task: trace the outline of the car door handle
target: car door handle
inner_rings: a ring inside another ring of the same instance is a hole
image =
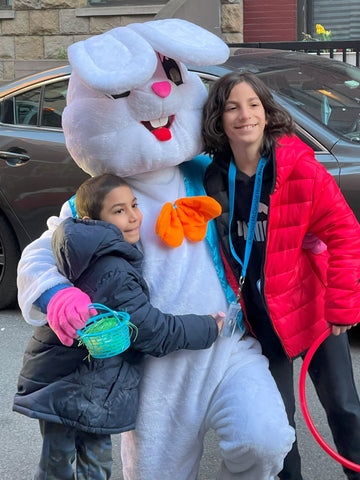
[[[15,167],[20,166],[25,164],[30,160],[30,156],[23,154],[14,152],[4,151],[0,151],[0,159],[5,160],[5,161],[8,166]]]

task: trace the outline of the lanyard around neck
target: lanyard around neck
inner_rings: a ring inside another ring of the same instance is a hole
[[[236,253],[232,243],[231,232],[231,226],[233,217],[235,200],[235,189],[236,167],[233,158],[231,159],[228,173],[229,191],[229,208],[230,212],[229,221],[229,241],[231,253],[236,260],[242,267],[241,275],[239,281],[239,291],[240,293],[245,280],[247,268],[249,261],[254,237],[261,194],[263,171],[267,160],[265,157],[261,157],[257,169],[256,173],[249,220],[248,227],[248,231],[245,248],[244,259],[243,263]]]

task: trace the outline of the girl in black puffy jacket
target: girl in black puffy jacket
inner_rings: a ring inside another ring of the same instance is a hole
[[[217,337],[223,323],[212,315],[174,315],[163,313],[150,304],[148,288],[141,272],[142,254],[135,244],[139,239],[142,216],[131,189],[122,179],[114,175],[107,174],[88,179],[77,191],[75,203],[78,219],[68,218],[56,230],[51,241],[58,270],[76,286],[89,295],[94,303],[100,303],[113,310],[128,312],[138,332],[129,349],[120,355],[104,359],[88,358],[86,349],[75,341],[71,347],[64,346],[49,325],[37,327],[27,347],[14,401],[13,410],[39,420],[43,441],[43,449],[35,479],[60,478],[73,478],[72,463],[76,457],[77,477],[82,478],[102,479],[110,478],[112,458],[111,453],[111,434],[134,429],[138,402],[138,388],[142,373],[142,361],[145,353],[159,357],[180,349],[201,349],[210,347]]]

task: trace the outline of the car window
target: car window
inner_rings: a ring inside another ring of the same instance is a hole
[[[63,81],[45,85],[44,90],[43,102],[42,109],[42,116],[40,124],[42,126],[57,127],[61,127],[61,119],[62,113],[66,105],[66,97],[68,82],[68,80],[63,80]]]
[[[68,80],[62,80],[62,81],[46,84],[18,94],[6,99],[1,103],[0,118],[1,123],[16,125],[28,125],[42,127],[50,127],[61,128],[61,119],[62,113],[66,105],[66,97]]]
[[[305,112],[334,132],[354,142],[360,142],[360,70],[333,60],[330,64],[304,63],[272,71],[259,73],[259,77],[275,92],[296,108]]]
[[[37,88],[16,96],[17,97],[13,97],[14,103],[14,109],[15,115],[14,124],[25,125],[37,125],[38,113],[39,109],[40,97],[40,88]]]
[[[13,100],[12,98],[10,99],[6,99],[1,102],[0,115],[0,121],[1,123],[10,124],[14,124],[14,115]]]

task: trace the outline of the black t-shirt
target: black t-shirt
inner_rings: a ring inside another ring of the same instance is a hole
[[[266,250],[267,227],[270,198],[275,177],[273,160],[269,159],[264,169],[258,215],[253,243],[244,286],[242,291],[248,320],[253,333],[259,340],[263,347],[264,352],[276,349],[282,350],[281,344],[272,326],[265,300],[263,289],[264,266]],[[236,278],[240,278],[242,268],[232,254],[229,245],[228,235],[229,227],[228,182],[227,178],[228,162],[219,161],[210,166],[208,174],[205,178],[205,186],[207,193],[217,199],[223,207],[223,214],[215,220],[221,240],[223,251]],[[235,182],[235,199],[234,212],[231,227],[231,235],[234,251],[243,263],[255,180],[255,175],[251,177],[237,170]]]
[[[265,256],[268,217],[270,193],[272,188],[273,178],[273,164],[269,159],[263,171],[263,178],[259,208],[252,248],[243,289],[243,294],[246,308],[247,316],[253,331],[257,337],[261,338],[267,335],[272,330],[269,317],[262,292],[263,283],[262,274]],[[234,250],[243,263],[248,230],[250,213],[255,180],[255,175],[250,177],[240,171],[237,171],[235,183],[235,201],[233,218],[231,228],[231,236]],[[241,266],[239,266],[239,272],[241,272]]]

